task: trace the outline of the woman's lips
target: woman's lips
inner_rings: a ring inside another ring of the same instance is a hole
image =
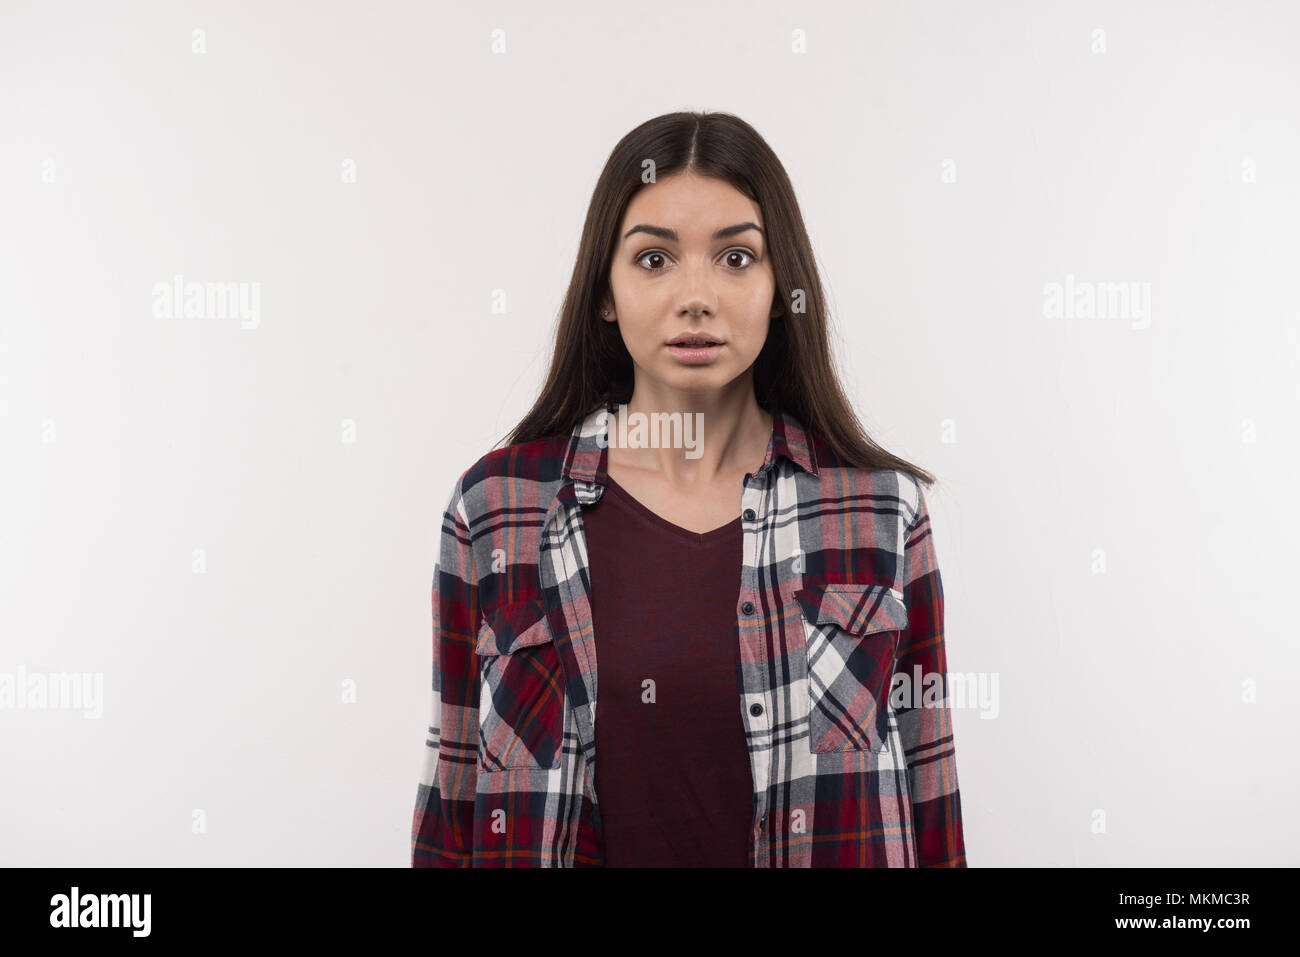
[[[668,349],[675,359],[684,364],[691,365],[701,365],[710,363],[714,360],[722,348],[722,344],[703,344],[701,345],[667,345]]]

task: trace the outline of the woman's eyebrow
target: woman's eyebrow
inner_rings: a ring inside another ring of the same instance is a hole
[[[624,240],[638,232],[644,232],[660,238],[676,242],[679,238],[677,231],[667,228],[643,224],[639,224],[629,229],[624,236]],[[738,224],[720,229],[712,233],[712,239],[727,238],[748,230],[755,230],[765,236],[763,229],[751,221]]]

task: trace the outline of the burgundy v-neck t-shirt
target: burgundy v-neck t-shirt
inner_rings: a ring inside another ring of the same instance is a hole
[[[664,867],[748,867],[754,790],[740,712],[739,658],[736,613],[742,561],[742,519],[700,535],[661,518],[609,478],[600,499],[583,511],[591,579],[591,599],[597,668],[595,791],[600,810],[607,866]]]

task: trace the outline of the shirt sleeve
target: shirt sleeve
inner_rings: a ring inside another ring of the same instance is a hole
[[[480,623],[477,575],[468,523],[461,494],[462,476],[444,509],[439,551],[432,582],[432,687],[430,717],[411,830],[411,867],[469,867],[471,862],[478,761],[478,714],[479,672],[473,647]]]
[[[895,708],[907,768],[917,852],[920,867],[966,867],[953,731],[947,693],[947,667],[944,637],[943,592],[926,501],[919,481],[915,481],[918,509],[906,534],[903,588],[908,624],[901,637],[895,673],[905,676],[903,706]],[[915,683],[919,670],[921,685]]]

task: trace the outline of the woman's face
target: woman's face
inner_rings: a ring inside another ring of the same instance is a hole
[[[682,172],[642,188],[630,202],[620,229],[610,273],[613,302],[607,321],[616,321],[635,366],[637,390],[650,383],[650,391],[663,399],[662,390],[696,393],[720,390],[748,372],[764,345],[772,313],[775,284],[759,206],[725,181]],[[720,344],[701,348],[676,347],[671,341],[690,332],[706,334]]]

